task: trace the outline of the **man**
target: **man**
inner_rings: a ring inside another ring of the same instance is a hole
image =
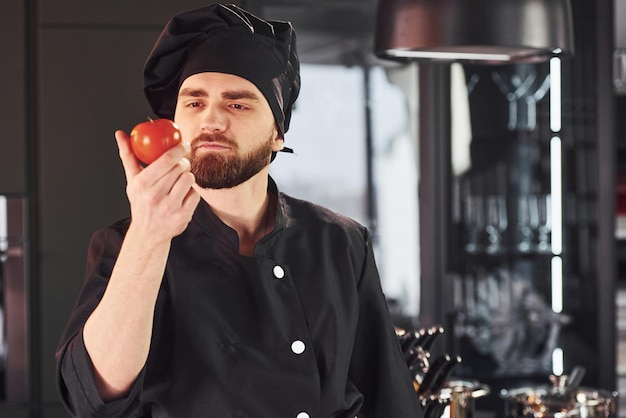
[[[158,39],[144,67],[146,97],[157,115],[175,119],[187,144],[176,146],[144,169],[132,154],[126,133],[115,134],[126,176],[131,217],[95,233],[90,244],[85,284],[56,352],[59,388],[69,411],[76,416],[207,417],[357,417],[402,418],[418,416],[418,403],[381,290],[368,232],[355,222],[320,207],[279,193],[268,173],[271,160],[281,150],[300,83],[294,31],[289,23],[264,21],[235,6],[213,5],[173,17]]]

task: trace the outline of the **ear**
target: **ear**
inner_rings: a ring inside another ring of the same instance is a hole
[[[272,151],[277,152],[283,149],[284,145],[284,139],[281,135],[277,130],[275,135],[272,141]]]

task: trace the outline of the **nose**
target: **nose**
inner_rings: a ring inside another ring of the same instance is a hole
[[[202,117],[200,129],[204,132],[221,132],[225,130],[228,124],[228,118],[225,110],[218,105],[214,104],[208,104],[202,113]]]

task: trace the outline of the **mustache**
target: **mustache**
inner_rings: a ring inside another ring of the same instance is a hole
[[[220,133],[202,133],[196,137],[192,140],[190,145],[192,150],[196,148],[200,144],[206,142],[217,143],[227,145],[235,149],[237,146],[236,142],[224,135]]]

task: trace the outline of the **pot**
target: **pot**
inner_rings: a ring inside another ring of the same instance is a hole
[[[570,390],[562,387],[545,385],[534,387],[523,387],[510,390],[503,389],[500,394],[505,401],[505,418],[616,418],[616,406],[617,392],[585,387],[577,387]]]
[[[490,387],[475,380],[452,379],[440,390],[439,395],[440,400],[448,402],[449,408],[449,412],[448,416],[451,418],[473,418],[474,414],[474,399],[488,395],[490,392]]]

